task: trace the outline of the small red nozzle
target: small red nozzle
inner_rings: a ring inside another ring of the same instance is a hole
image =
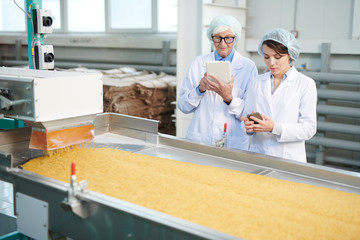
[[[75,162],[72,162],[71,167],[71,175],[75,175],[76,167],[76,166]]]
[[[224,133],[226,133],[227,129],[227,123],[224,123]]]

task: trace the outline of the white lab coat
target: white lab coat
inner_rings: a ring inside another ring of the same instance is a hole
[[[316,132],[316,115],[317,93],[316,86],[314,80],[298,72],[294,66],[286,77],[281,83],[273,94],[271,92],[271,73],[268,72],[259,76],[251,82],[247,92],[244,111],[242,115],[244,116],[250,113],[254,110],[273,119],[274,123],[274,128],[272,132],[263,132],[255,133],[252,137],[250,147],[250,151],[302,162],[306,162],[305,140],[312,138]],[[243,131],[245,131],[244,124]]]
[[[241,131],[241,122],[239,118],[243,108],[243,99],[250,80],[257,76],[258,72],[255,63],[249,59],[244,57],[239,52],[235,51],[231,65],[231,74],[234,75],[234,83],[232,93],[234,98],[229,105],[225,103],[220,95],[212,91],[207,91],[199,97],[195,88],[199,86],[201,79],[206,71],[206,61],[215,61],[215,56],[214,52],[195,58],[191,64],[187,72],[180,91],[179,97],[177,101],[178,108],[184,113],[194,113],[192,120],[187,132],[186,137],[188,139],[206,144],[215,145],[216,141],[221,139],[223,134],[224,123],[227,123],[227,148],[247,149],[248,141],[247,135]]]

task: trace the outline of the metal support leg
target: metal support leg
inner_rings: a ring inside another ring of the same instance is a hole
[[[162,66],[170,66],[170,42],[169,40],[167,41],[163,41],[162,44]]]
[[[323,146],[319,145],[316,150],[315,161],[315,163],[319,165],[323,165],[324,163],[324,157],[323,150]]]
[[[322,43],[321,48],[321,72],[329,72],[330,68],[330,63],[329,65],[330,60],[331,44],[332,43]]]
[[[22,60],[22,41],[18,39],[16,40],[15,41],[15,59],[19,61]]]

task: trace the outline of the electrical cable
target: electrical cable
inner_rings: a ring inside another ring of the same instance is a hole
[[[34,2],[30,4],[28,10],[29,14],[30,13],[31,7],[34,3],[35,4]]]
[[[15,0],[13,0],[16,6],[20,9],[27,15],[29,19],[32,19],[30,15],[23,9],[17,4]]]

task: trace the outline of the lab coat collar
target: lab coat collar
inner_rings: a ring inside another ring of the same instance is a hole
[[[221,57],[216,50],[214,51],[215,61],[227,61],[232,62],[235,51],[235,49],[233,48],[229,55],[224,58]]]
[[[239,70],[243,68],[244,66],[244,58],[239,52],[235,51],[232,62],[232,68],[236,70]]]
[[[287,82],[291,82],[295,80],[295,77],[298,73],[297,69],[296,69],[293,65],[287,73],[288,75],[287,74],[286,80]],[[266,73],[261,76],[263,76],[262,79],[263,80],[271,79],[271,72],[270,71],[266,72]]]
[[[295,80],[296,78],[294,77],[298,75],[298,71],[297,70],[293,65],[287,73],[288,75],[286,79],[287,79],[287,81],[291,82]]]
[[[265,73],[261,75],[261,80],[265,81],[269,79],[271,79],[271,72],[269,71],[267,72],[265,72]]]

